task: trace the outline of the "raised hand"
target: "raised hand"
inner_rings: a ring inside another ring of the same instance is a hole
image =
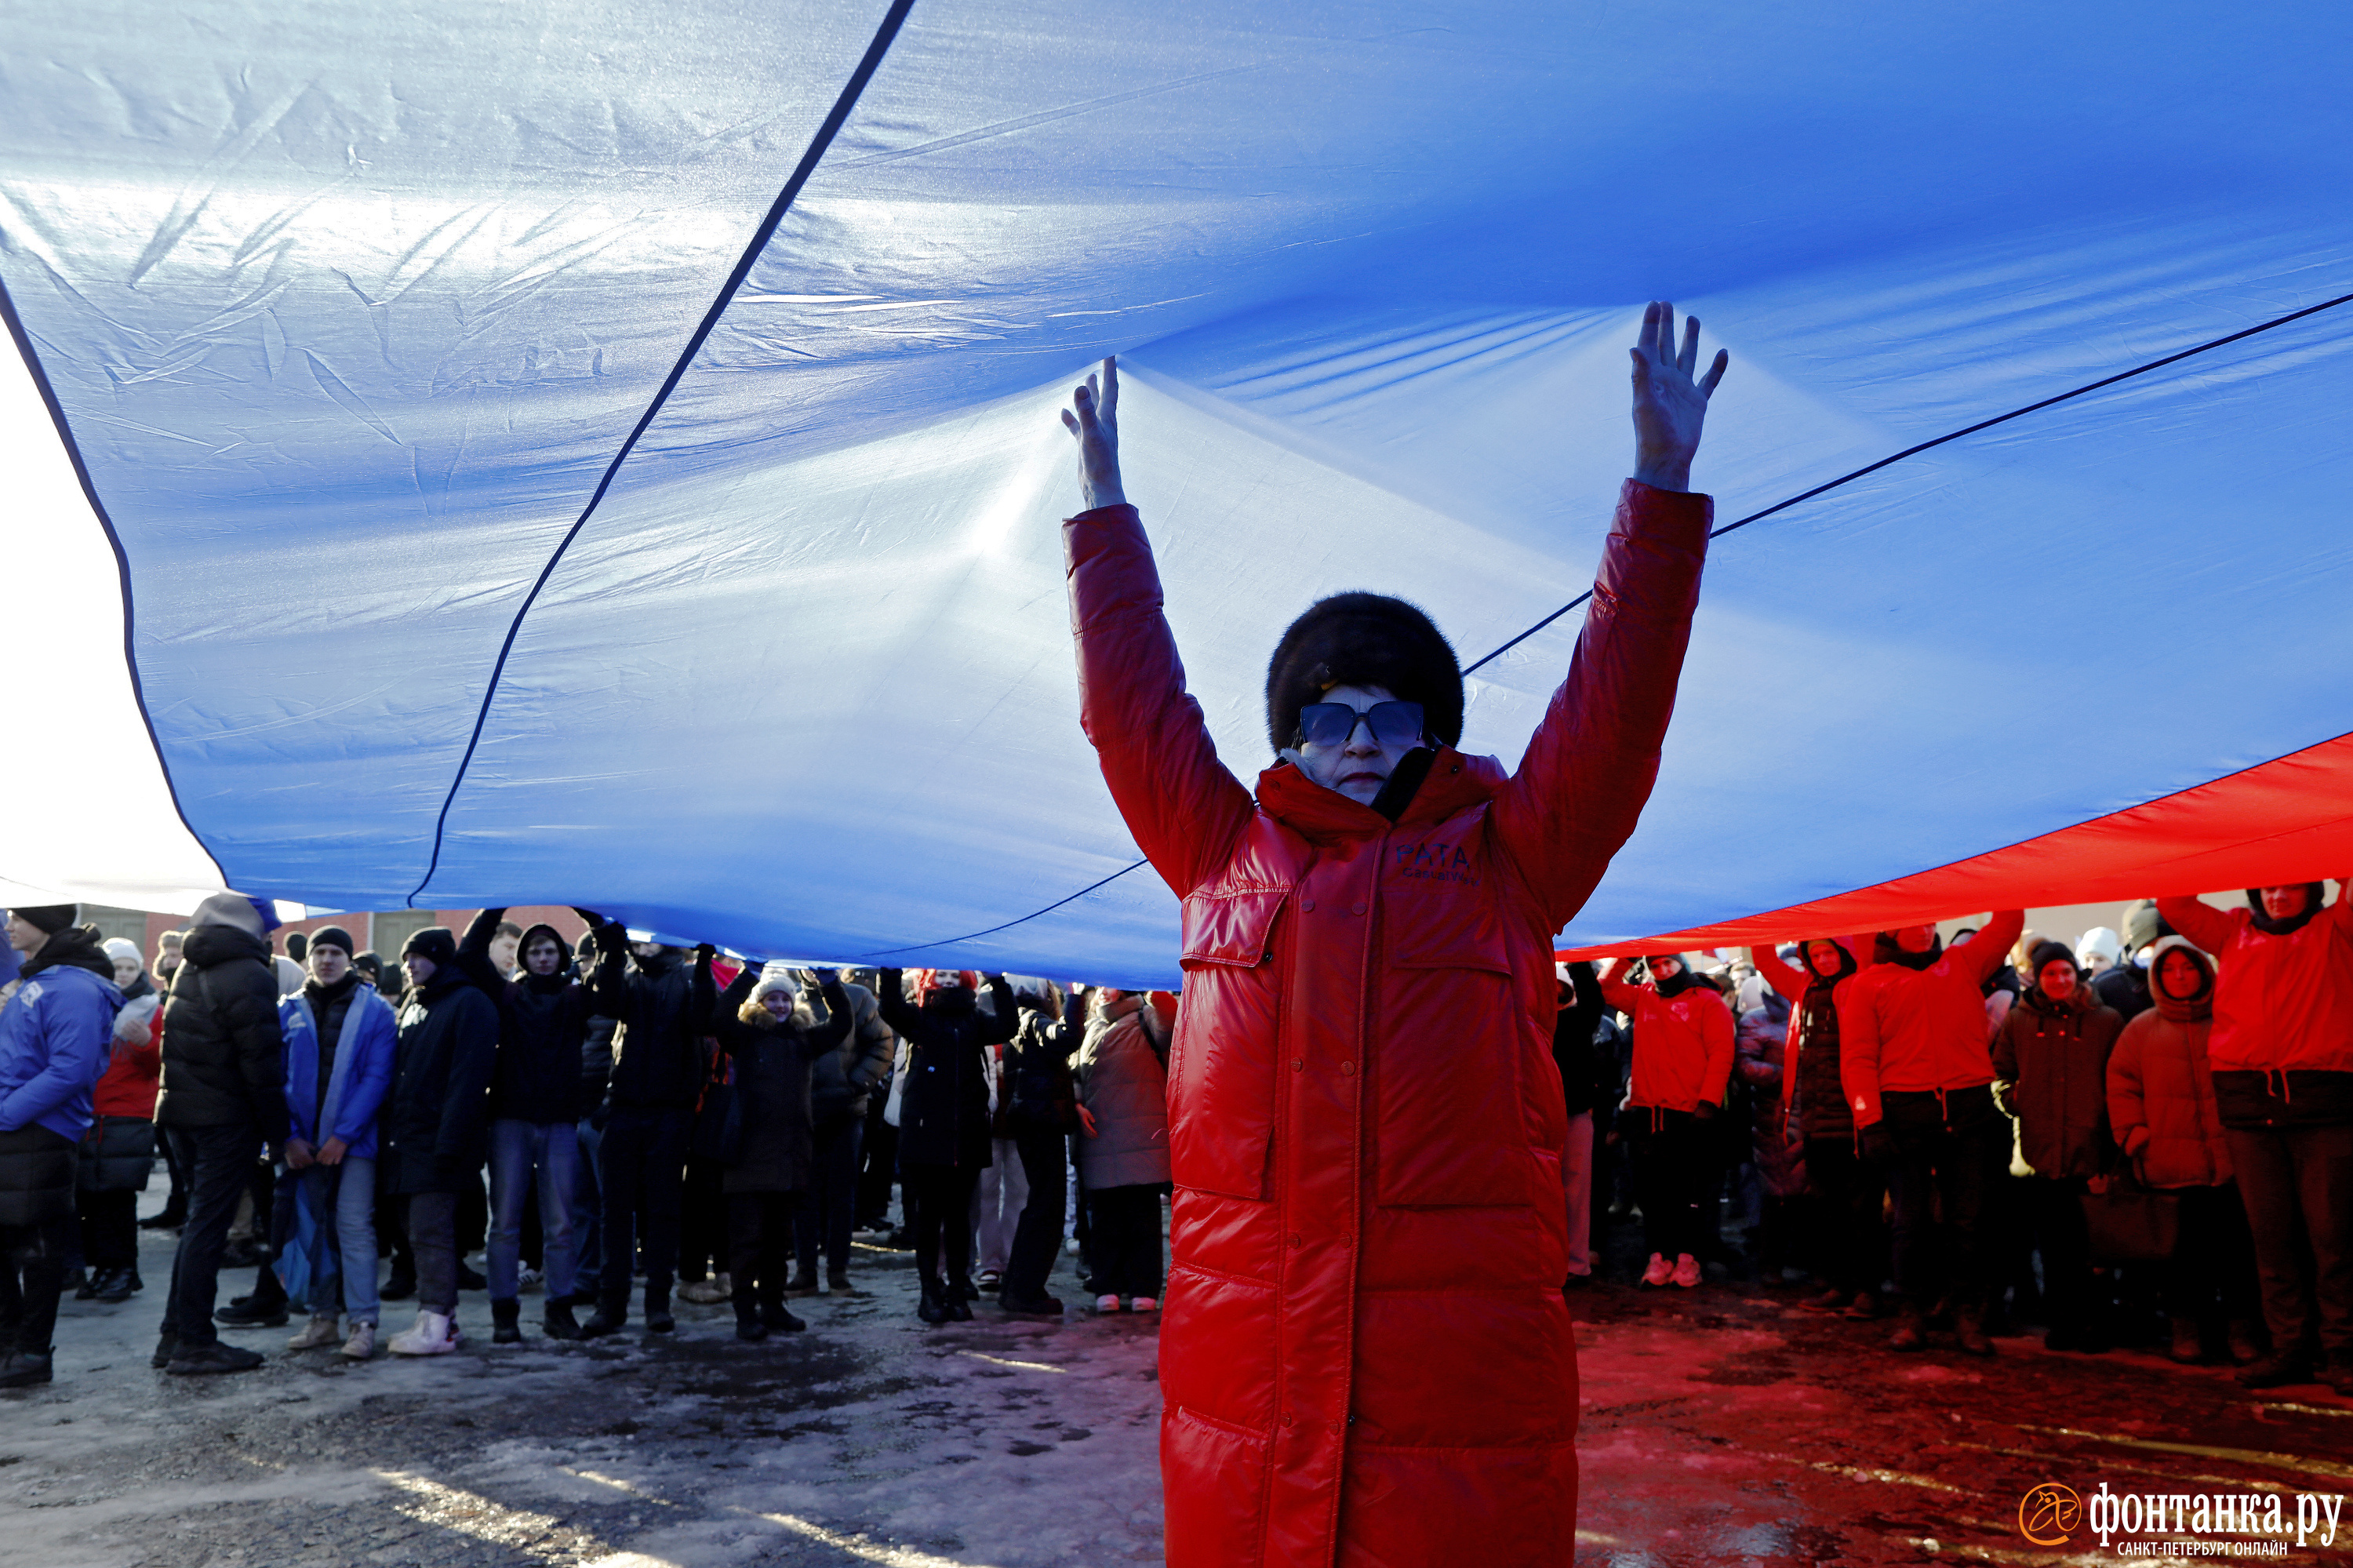
[[[1635,479],[1658,489],[1679,492],[1689,490],[1690,467],[1699,445],[1708,401],[1728,366],[1728,353],[1719,350],[1705,376],[1694,381],[1701,326],[1696,318],[1687,318],[1680,353],[1676,347],[1672,304],[1655,301],[1647,306],[1637,344],[1629,351],[1632,360],[1632,413],[1637,442]]]
[[[1088,509],[1121,504],[1125,502],[1119,467],[1117,442],[1118,383],[1115,355],[1103,358],[1100,376],[1092,375],[1073,391],[1074,412],[1069,408],[1061,412],[1061,420],[1079,443],[1082,493]]]

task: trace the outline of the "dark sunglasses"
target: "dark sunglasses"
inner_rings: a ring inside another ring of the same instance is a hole
[[[1353,736],[1359,723],[1366,725],[1377,743],[1387,748],[1408,747],[1419,744],[1425,732],[1424,706],[1417,703],[1392,700],[1378,703],[1361,713],[1345,703],[1322,703],[1304,705],[1299,711],[1299,743],[1328,747],[1343,747]]]

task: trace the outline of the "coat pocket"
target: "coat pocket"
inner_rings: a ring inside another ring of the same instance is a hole
[[[1289,889],[1274,887],[1196,893],[1183,901],[1181,963],[1186,972],[1168,1068],[1169,1145],[1172,1180],[1179,1186],[1245,1199],[1263,1200],[1273,1122],[1280,995],[1273,956],[1276,926]]]
[[[1525,1024],[1500,925],[1493,920],[1440,921],[1399,932],[1392,945],[1377,1016],[1377,1043],[1372,1069],[1377,1111],[1377,1202],[1430,1206],[1520,1204],[1530,1201],[1531,1184],[1521,1083]]]

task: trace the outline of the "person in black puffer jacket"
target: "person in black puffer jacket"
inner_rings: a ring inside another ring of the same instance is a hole
[[[588,984],[592,1011],[617,1021],[601,1151],[604,1266],[597,1309],[582,1329],[584,1338],[614,1333],[627,1322],[631,1271],[641,1228],[646,1271],[644,1307],[648,1330],[669,1333],[676,1328],[670,1306],[680,1237],[682,1176],[694,1115],[706,1076],[701,1033],[717,1001],[710,968],[715,951],[707,945],[695,948],[690,964],[686,949],[652,941],[631,944],[619,924],[601,919],[592,928],[598,957]]]
[[[487,1238],[489,1287],[497,1343],[521,1340],[519,1292],[524,1202],[536,1190],[541,1218],[545,1298],[543,1330],[552,1339],[573,1339],[579,1333],[571,1304],[576,1256],[574,1225],[584,1049],[591,1010],[586,986],[574,976],[569,947],[552,925],[535,924],[522,933],[517,949],[522,971],[511,978],[499,972],[491,953],[507,909],[480,910],[459,942],[458,963],[499,1006],[499,1044],[490,1095],[491,1224]]]
[[[189,1172],[190,1205],[175,1257],[154,1364],[179,1374],[247,1370],[262,1364],[259,1353],[219,1343],[213,1311],[226,1236],[263,1144],[278,1150],[287,1135],[283,1037],[278,1008],[279,984],[267,934],[278,923],[265,902],[228,892],[206,898],[195,911],[164,1011],[163,1068],[155,1120],[179,1149],[181,1165]]]
[[[992,1064],[985,1047],[1011,1038],[1018,1012],[1001,974],[988,977],[997,1011],[987,1015],[977,1008],[977,977],[970,971],[920,970],[921,1004],[907,1001],[901,969],[883,969],[879,999],[883,1020],[909,1044],[908,1079],[901,1094],[900,1164],[922,1282],[919,1315],[927,1323],[970,1319],[972,1231],[969,1216],[977,1178],[993,1158],[987,1082]],[[944,1241],[949,1276],[940,1276]]]
[[[457,1209],[461,1184],[477,1181],[486,1155],[489,1088],[496,1061],[499,1016],[496,1005],[459,964],[455,938],[436,925],[408,938],[401,956],[411,984],[401,1011],[393,1081],[379,1111],[382,1188],[407,1199],[407,1230],[416,1265],[419,1314],[415,1328],[390,1340],[387,1349],[398,1354],[439,1354],[454,1349],[459,1337],[454,1317],[458,1296]]]
[[[1077,1128],[1077,1091],[1071,1061],[1085,1037],[1083,1028],[1066,1017],[1062,993],[1050,982],[1039,982],[1039,990],[1018,991],[1019,1025],[1004,1053],[1007,1118],[1027,1182],[1028,1194],[1012,1243],[999,1296],[1000,1308],[1010,1316],[1052,1318],[1062,1313],[1062,1303],[1044,1289],[1060,1249],[1068,1188],[1067,1139]]]
[[[856,1025],[855,1011],[832,970],[817,970],[824,988],[828,1021],[810,1025],[797,1015],[799,990],[789,975],[747,964],[719,999],[711,1027],[731,1062],[736,1123],[733,1148],[723,1164],[728,1263],[739,1339],[756,1341],[773,1330],[797,1331],[807,1325],[784,1307],[795,1215],[809,1188],[814,1158],[811,1071],[815,1058],[839,1049]]]
[[[1597,1048],[1596,1038],[1606,1007],[1593,964],[1583,961],[1557,967],[1553,1055],[1561,1078],[1567,1114],[1567,1132],[1561,1164],[1568,1231],[1568,1257],[1566,1285],[1574,1286],[1590,1279],[1593,1266],[1591,1230],[1596,1113],[1606,1113],[1608,1065]]]
[[[820,1251],[827,1266],[827,1288],[839,1295],[852,1290],[848,1273],[861,1149],[872,1095],[890,1076],[897,1039],[880,1016],[879,1003],[870,989],[840,978],[838,982],[854,1014],[853,1029],[835,1047],[816,1053],[812,1065],[811,1110],[814,1143],[809,1192],[795,1220],[796,1268],[788,1293],[813,1296],[818,1288],[816,1271]],[[812,1012],[830,1020],[831,1007],[820,1000]],[[824,971],[805,971],[803,979],[820,984]]]

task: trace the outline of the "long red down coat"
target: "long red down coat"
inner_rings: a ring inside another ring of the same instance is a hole
[[[1567,1563],[1574,1552],[1577,1393],[1559,1172],[1566,1104],[1551,1055],[1554,933],[1579,908],[1635,823],[1654,780],[1699,587],[1711,502],[1627,483],[1570,671],[1513,776],[1495,761],[1442,749],[1397,823],[1280,764],[1259,775],[1255,799],[1219,761],[1162,612],[1162,590],[1140,519],[1130,506],[1099,508],[1068,521],[1064,535],[1086,731],[1135,842],[1182,901],[1183,990],[1169,1065],[1173,1256],[1160,1341],[1166,1561],[1175,1568]]]

